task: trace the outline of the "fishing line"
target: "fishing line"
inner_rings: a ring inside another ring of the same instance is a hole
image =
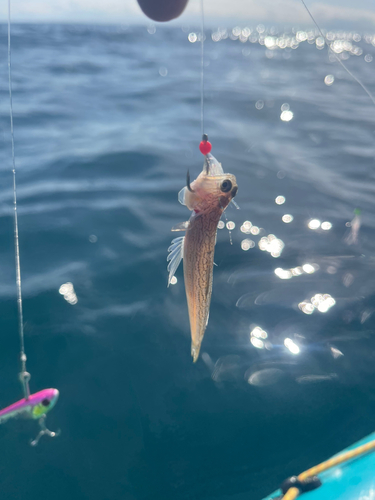
[[[10,113],[11,142],[12,154],[13,191],[14,217],[14,237],[15,257],[16,279],[17,297],[18,319],[18,329],[20,341],[20,354],[21,368],[20,379],[23,386],[25,400],[29,399],[30,395],[29,383],[30,375],[26,369],[26,362],[27,358],[25,353],[24,340],[24,329],[23,314],[22,299],[21,276],[18,225],[17,201],[16,168],[14,138],[13,115],[12,92],[11,56],[11,0],[8,0],[8,79],[9,91]]]
[[[204,24],[204,0],[200,0],[201,16],[201,83],[201,90],[200,88],[201,96],[201,132],[202,140],[200,143],[199,148],[202,154],[206,155],[210,153],[211,149],[211,144],[208,140],[208,136],[204,132],[204,121],[205,116],[204,99]],[[231,230],[228,228],[230,240],[230,244],[233,245]],[[188,178],[187,186],[189,190],[191,190],[190,186],[189,177],[189,173]],[[224,208],[223,210],[224,216],[227,223],[228,221]],[[237,205],[232,198],[233,205],[238,209],[238,205]],[[208,172],[208,163],[207,166],[207,174]]]
[[[50,431],[46,426],[45,421],[47,412],[53,408],[59,396],[59,391],[56,389],[45,389],[33,394],[30,394],[29,382],[31,377],[26,368],[26,363],[27,359],[25,351],[24,340],[24,329],[22,299],[21,274],[19,243],[17,204],[16,165],[15,156],[14,133],[13,115],[12,92],[11,53],[11,0],[8,0],[8,74],[9,92],[11,141],[12,157],[13,191],[14,216],[13,220],[14,224],[14,240],[17,296],[18,322],[18,328],[20,343],[20,351],[21,371],[19,374],[19,378],[22,384],[24,395],[23,399],[7,407],[0,410],[0,424],[12,418],[21,417],[38,420],[40,430],[36,438],[29,443],[33,446],[36,446],[42,436],[56,437],[60,433]]]
[[[201,14],[201,90],[200,88],[201,94],[201,135],[203,138],[204,130],[204,5],[203,1],[205,0],[200,0]]]
[[[207,155],[211,151],[212,145],[208,140],[208,136],[204,132],[205,113],[204,102],[204,23],[204,0],[200,0],[201,14],[201,35],[200,33],[201,40],[201,66],[200,85],[201,107],[201,135],[202,139],[199,146],[200,151],[203,155]]]
[[[331,50],[333,54],[336,59],[345,70],[362,88],[366,93],[373,103],[375,106],[375,99],[371,93],[361,81],[352,73],[338,56],[332,49]],[[330,50],[330,44],[326,37],[315,20],[304,0],[301,0],[301,1],[310,17],[317,28],[319,32],[325,41],[327,45],[328,50]]]

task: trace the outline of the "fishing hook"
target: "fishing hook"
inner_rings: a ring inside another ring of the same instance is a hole
[[[52,438],[59,436],[61,431],[59,430],[56,432],[51,431],[47,428],[45,423],[46,415],[43,415],[39,420],[38,422],[41,429],[35,439],[30,442],[31,447],[32,446],[36,446],[43,435],[47,435]]]
[[[186,177],[187,188],[190,192],[194,192],[195,191],[191,188],[190,183],[190,174],[188,169],[187,172],[187,179]]]

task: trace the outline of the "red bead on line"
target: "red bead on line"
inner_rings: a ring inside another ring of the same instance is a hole
[[[200,142],[199,147],[200,151],[203,155],[207,155],[211,151],[212,147],[211,143],[208,140],[208,138],[206,134],[203,135],[203,140]]]

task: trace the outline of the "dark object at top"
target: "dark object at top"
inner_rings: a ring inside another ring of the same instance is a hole
[[[138,4],[146,16],[155,21],[162,22],[166,22],[179,17],[184,10],[189,0],[138,0]]]

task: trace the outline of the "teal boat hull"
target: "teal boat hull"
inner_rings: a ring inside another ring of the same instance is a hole
[[[346,463],[340,464],[318,475],[323,485],[315,490],[307,493],[301,494],[298,498],[302,500],[375,500],[375,451],[363,455]],[[375,432],[339,453],[340,454],[367,443],[375,439]],[[278,490],[263,500],[269,500],[277,498],[281,495],[281,491]],[[297,474],[303,471],[296,471]],[[310,464],[313,466],[318,464]]]

